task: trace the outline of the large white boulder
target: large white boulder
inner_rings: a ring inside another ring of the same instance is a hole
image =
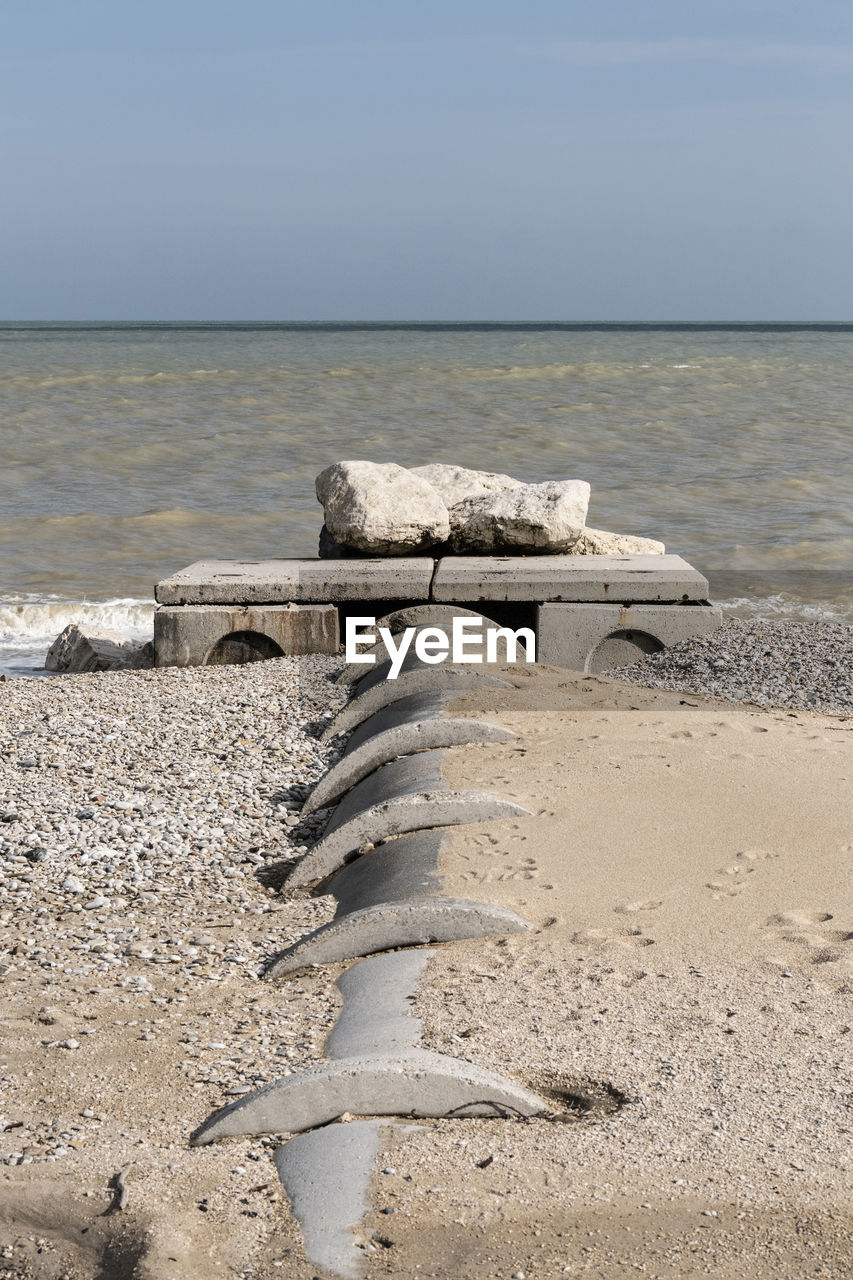
[[[316,494],[324,509],[325,524],[331,538],[343,548],[369,555],[405,555],[423,552],[447,540],[451,528],[447,506],[436,489],[423,478],[396,464],[379,464],[366,461],[342,461],[327,468],[316,478]]]
[[[449,464],[429,464],[411,469],[412,474],[419,476],[433,486],[451,511],[451,525],[453,520],[452,507],[464,499],[499,492],[519,486],[522,482],[504,474],[480,471]]]
[[[619,534],[585,527],[582,531],[580,538],[569,550],[569,554],[603,554],[616,555],[665,554],[665,544],[655,540],[632,535]]]
[[[564,553],[570,551],[584,530],[590,494],[590,484],[579,479],[531,484],[518,484],[498,492],[465,498],[455,504],[451,513],[453,526],[452,549],[459,554],[492,554],[497,553],[530,554]]]

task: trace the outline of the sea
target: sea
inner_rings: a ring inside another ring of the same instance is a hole
[[[530,482],[577,477],[591,483],[590,526],[657,538],[708,575],[712,598],[733,615],[853,621],[853,324],[546,324],[7,323],[0,326],[0,671],[9,676],[41,675],[48,645],[71,621],[107,626],[142,639],[151,636],[155,582],[199,558],[312,556],[323,517],[314,494],[315,474],[337,459],[365,459],[409,465],[444,462],[506,473]]]

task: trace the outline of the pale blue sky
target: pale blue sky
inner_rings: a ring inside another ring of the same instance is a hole
[[[848,0],[525,0],[429,0],[44,0],[0,0],[1,319],[565,320],[853,320],[853,165],[853,7]]]

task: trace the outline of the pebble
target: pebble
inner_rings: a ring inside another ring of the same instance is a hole
[[[654,688],[677,690],[734,702],[835,714],[853,714],[853,626],[840,622],[807,622],[792,620],[753,620],[729,619],[712,635],[689,639],[633,664],[608,670],[606,676]]]
[[[200,985],[260,972],[264,958],[295,939],[278,932],[261,939],[243,923],[273,910],[264,871],[297,856],[320,837],[328,815],[301,820],[298,811],[311,786],[338,756],[338,748],[320,744],[316,730],[346,701],[347,691],[329,678],[340,670],[340,658],[318,655],[226,667],[151,670],[17,679],[6,683],[0,716],[0,969],[62,977],[106,974],[137,992],[152,989],[146,974],[166,965],[184,982]],[[322,898],[299,907],[310,928],[326,922],[329,905]],[[32,755],[18,760],[15,745],[25,735]],[[206,928],[227,913],[228,928]]]

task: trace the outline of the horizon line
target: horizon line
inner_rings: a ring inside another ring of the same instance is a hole
[[[127,318],[86,320],[12,319],[0,320],[0,329],[9,328],[128,326],[185,327],[263,327],[422,328],[429,327],[452,328],[636,328],[807,328],[840,328],[853,326],[853,319],[844,320],[808,319],[771,320],[757,318],[748,320],[649,320],[633,319],[607,320],[509,319],[495,320],[473,319],[464,320],[430,319],[411,320],[319,319],[308,320],[296,319],[156,319]]]

